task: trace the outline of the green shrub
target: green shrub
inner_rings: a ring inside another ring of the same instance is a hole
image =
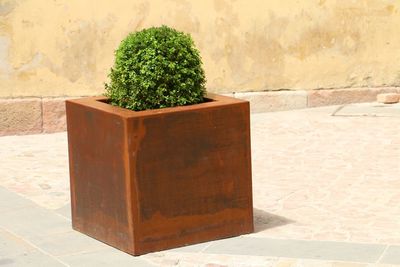
[[[106,84],[106,95],[109,99],[111,104],[137,111],[143,110],[194,104],[203,102],[203,97],[205,93],[205,77],[199,52],[195,47],[192,38],[187,34],[177,31],[166,26],[155,27],[129,34],[121,43],[115,54],[116,57],[114,66],[109,74],[110,80],[110,84]]]

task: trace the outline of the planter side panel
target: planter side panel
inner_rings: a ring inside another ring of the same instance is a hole
[[[123,118],[110,113],[71,101],[67,101],[66,105],[70,167],[71,198],[72,210],[72,223],[74,229],[128,252],[133,251],[133,236],[129,214],[127,200],[126,172],[127,166],[124,158],[125,152],[125,134]]]
[[[141,135],[129,136],[130,150],[131,159],[132,179],[138,200],[137,217],[135,237],[135,253],[140,254],[153,251],[253,232],[253,217],[252,196],[249,107],[248,101],[234,104],[209,107],[183,112],[170,113],[147,117],[140,119]],[[137,133],[138,123],[136,118],[128,122],[128,128],[133,127],[132,131]]]

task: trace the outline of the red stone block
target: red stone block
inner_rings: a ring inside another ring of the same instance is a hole
[[[0,136],[7,135],[33,134],[42,133],[42,121],[41,98],[11,98],[9,99],[0,99]]]
[[[378,94],[377,97],[377,102],[387,104],[391,104],[399,102],[400,94],[392,93],[386,93],[384,94]]]
[[[65,98],[45,98],[42,100],[43,114],[43,132],[47,133],[51,133],[58,132],[66,130],[66,126],[65,103]]]

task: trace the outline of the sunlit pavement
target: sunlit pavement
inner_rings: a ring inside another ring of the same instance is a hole
[[[0,137],[0,266],[11,266],[253,266],[387,266],[400,263],[400,105],[383,105],[368,103],[279,112],[253,114],[251,118],[252,132],[253,192],[256,233],[248,235],[135,257],[121,252],[71,229],[67,147],[66,133],[39,135]]]

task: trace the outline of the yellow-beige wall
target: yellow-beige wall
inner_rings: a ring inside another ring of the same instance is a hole
[[[70,96],[102,94],[109,69],[113,63],[113,52],[127,33],[147,27],[165,24],[190,33],[193,37],[202,55],[207,77],[207,86],[210,91],[217,92],[261,91],[265,90],[397,86],[400,82],[400,1],[388,0],[283,0],[276,1],[254,0],[61,0],[0,0],[0,97],[39,96]]]

